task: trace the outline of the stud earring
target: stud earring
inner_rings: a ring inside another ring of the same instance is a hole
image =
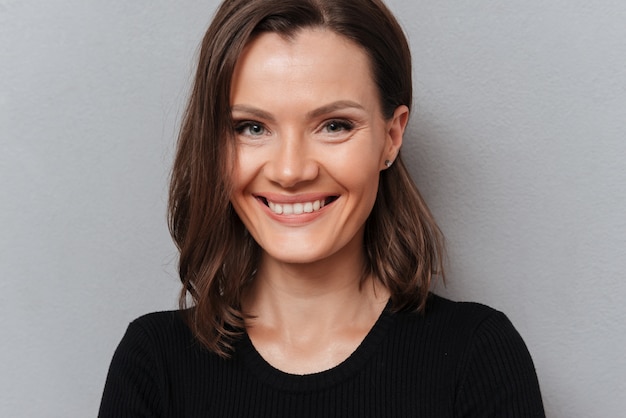
[[[384,163],[387,168],[390,168],[392,166],[393,162],[390,160],[385,160],[385,162]]]

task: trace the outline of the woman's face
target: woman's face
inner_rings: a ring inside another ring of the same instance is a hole
[[[359,46],[333,32],[319,29],[305,29],[289,40],[273,33],[262,34],[251,41],[240,58],[234,71],[231,92],[232,115],[236,137],[236,160],[231,201],[237,213],[264,253],[264,257],[283,263],[309,263],[336,257],[361,257],[363,252],[363,236],[364,224],[373,207],[377,193],[379,172],[385,168],[385,159],[393,160],[397,154],[409,111],[404,105],[398,108],[392,119],[386,121],[381,114],[378,92],[371,76],[368,57]]]

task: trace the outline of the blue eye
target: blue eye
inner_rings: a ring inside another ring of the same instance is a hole
[[[261,124],[256,122],[250,121],[242,121],[244,122],[237,123],[235,127],[235,131],[239,134],[250,136],[263,136],[266,132],[266,128]]]

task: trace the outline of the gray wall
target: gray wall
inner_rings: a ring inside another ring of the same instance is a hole
[[[408,33],[414,53],[416,105],[404,155],[447,237],[450,258],[448,287],[436,290],[455,299],[480,301],[505,311],[524,336],[536,363],[548,413],[552,417],[618,417],[626,411],[626,279],[626,65],[626,3],[617,0],[483,1],[466,2],[390,0]],[[195,50],[216,3],[210,0],[108,2],[57,0],[47,2],[0,0],[0,370],[0,417],[82,417],[95,415],[110,358],[129,320],[145,312],[176,307],[176,253],[168,237],[165,220],[167,178],[176,131],[190,79]]]

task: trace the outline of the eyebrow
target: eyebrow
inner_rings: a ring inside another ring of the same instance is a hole
[[[363,106],[356,102],[348,100],[340,100],[323,106],[312,111],[307,113],[307,117],[312,119],[335,111],[353,108],[364,110]]]
[[[258,118],[267,120],[274,121],[274,117],[269,113],[255,107],[246,105],[233,105],[231,108],[231,112],[240,112],[252,115]]]
[[[356,102],[348,100],[340,100],[320,107],[309,112],[306,115],[308,119],[313,119],[318,117],[335,111],[347,109],[355,109],[364,110],[363,106]],[[231,112],[240,112],[249,114],[268,121],[274,121],[275,119],[270,113],[252,106],[238,104],[231,107]]]

